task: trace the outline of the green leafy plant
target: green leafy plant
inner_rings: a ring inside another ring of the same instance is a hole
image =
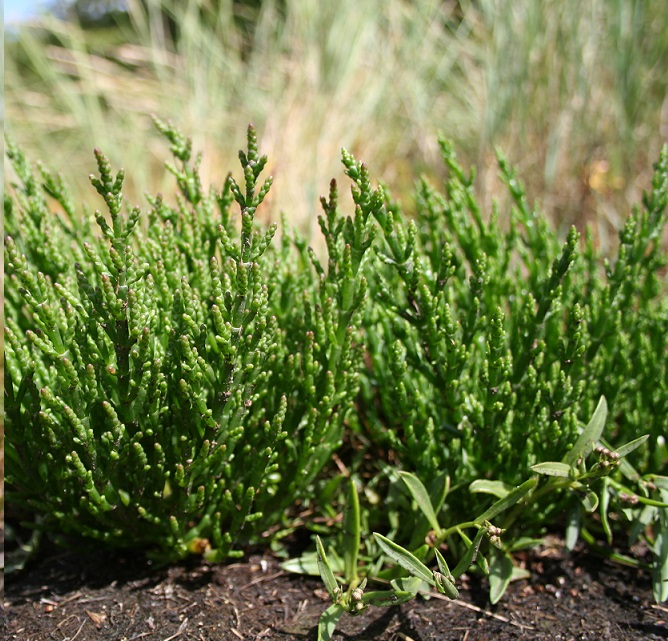
[[[318,638],[324,641],[329,641],[341,616],[346,612],[354,616],[364,611],[369,605],[380,606],[396,605],[415,597],[414,583],[401,580],[392,581],[392,590],[364,591],[367,586],[368,577],[360,574],[365,570],[358,567],[358,557],[361,541],[359,500],[353,479],[348,482],[347,497],[343,520],[343,580],[344,590],[338,581],[320,538],[316,535],[316,554],[318,571],[333,603],[321,614],[318,629]]]
[[[498,210],[485,222],[473,194],[473,174],[467,177],[457,163],[451,146],[442,140],[442,154],[452,174],[442,195],[423,182],[418,189],[418,219],[408,221],[382,185],[374,190],[358,164],[345,152],[343,156],[357,206],[367,206],[378,223],[381,238],[373,246],[378,258],[368,276],[374,304],[365,309],[369,352],[362,408],[363,434],[377,451],[388,451],[404,472],[398,472],[420,509],[413,519],[405,517],[411,508],[399,500],[386,502],[393,527],[391,538],[415,550],[439,531],[437,513],[447,513],[465,548],[472,544],[459,522],[478,528],[489,515],[485,496],[492,494],[502,503],[527,489],[528,495],[506,516],[497,534],[505,531],[508,544],[491,550],[490,596],[496,603],[518,571],[511,560],[513,551],[538,543],[546,528],[568,515],[567,545],[573,547],[579,536],[602,551],[590,529],[612,542],[610,512],[634,524],[630,541],[643,535],[654,550],[655,597],[665,599],[665,557],[662,524],[666,507],[653,471],[665,470],[668,462],[665,448],[667,317],[661,274],[668,262],[660,241],[666,220],[668,169],[666,149],[657,164],[651,192],[642,199],[646,211],[635,209],[621,234],[617,260],[603,262],[589,237],[583,254],[578,253],[578,234],[572,229],[563,248],[545,220],[528,207],[520,182],[501,156],[500,169],[516,202],[508,233],[498,232]],[[606,435],[620,445],[614,448],[601,437],[608,410],[602,392],[614,397],[615,418]],[[599,510],[601,528],[593,518],[584,526],[581,517]],[[378,465],[378,472],[394,478],[393,466]],[[586,410],[593,418],[582,428],[579,418]],[[542,484],[531,478],[534,473],[553,478]],[[637,473],[625,457],[631,454],[642,471]],[[632,562],[607,550],[607,556]],[[521,523],[521,537],[511,528]],[[649,509],[630,509],[629,502]],[[434,495],[433,506],[423,499]],[[585,467],[589,455],[597,459]]]
[[[338,622],[343,614],[358,615],[370,606],[388,607],[400,604],[416,597],[419,591],[426,592],[432,587],[453,600],[459,596],[455,581],[476,562],[488,574],[489,568],[485,557],[480,554],[481,543],[486,536],[498,546],[500,532],[485,517],[492,518],[521,500],[534,487],[536,480],[532,479],[496,504],[475,522],[459,524],[446,530],[441,530],[436,517],[436,511],[427,491],[417,477],[403,471],[401,477],[434,531],[435,540],[431,546],[423,545],[413,553],[377,532],[373,534],[372,553],[363,565],[358,564],[358,556],[361,544],[360,515],[359,499],[354,481],[349,479],[342,524],[341,554],[336,554],[337,563],[330,562],[320,537],[316,535],[316,556],[317,568],[332,602],[319,619],[318,638],[327,641],[331,638]],[[446,538],[456,532],[466,544],[466,550],[452,572],[438,548]],[[390,589],[365,591],[369,583],[383,581],[389,584]],[[424,562],[435,557],[438,569],[430,570]],[[473,540],[469,539],[464,530],[471,527],[478,529]],[[287,569],[297,569],[300,565],[290,561],[282,565]],[[396,568],[381,569],[386,561],[396,564]],[[336,570],[343,570],[340,582]]]
[[[607,511],[621,485],[613,479],[613,473],[626,462],[624,458],[648,440],[645,435],[613,451],[599,444],[607,413],[606,399],[601,398],[594,414],[562,461],[541,463],[533,466],[534,475],[512,490],[497,481],[478,480],[472,484],[471,491],[495,495],[497,499],[490,507],[469,521],[442,526],[437,515],[447,500],[448,482],[444,479],[430,493],[415,475],[401,470],[399,476],[424,519],[422,524],[417,519],[415,541],[423,541],[412,552],[379,533],[374,533],[376,558],[370,558],[364,567],[357,569],[357,552],[360,546],[358,497],[351,481],[344,512],[342,545],[344,560],[344,580],[349,586],[345,593],[340,589],[320,538],[316,537],[318,569],[333,603],[323,614],[320,624],[321,638],[329,639],[342,613],[358,614],[368,605],[388,606],[407,601],[433,588],[451,598],[459,597],[455,581],[473,566],[489,577],[490,602],[498,603],[511,581],[526,577],[528,572],[514,565],[512,553],[540,543],[534,538],[512,536],[511,529],[526,513],[539,508],[542,503],[554,502],[558,493],[570,493],[578,497],[584,511],[591,514],[601,506],[600,517],[608,528]],[[666,501],[640,496],[631,501],[655,511],[653,525],[655,530],[654,561],[654,593],[657,601],[665,600],[666,580],[666,553],[664,549]],[[388,579],[393,590],[364,593],[367,581]],[[451,572],[440,548],[447,544],[448,550],[462,550],[460,559]],[[382,570],[385,560],[395,564],[404,573],[397,576],[396,569]],[[619,555],[612,556],[623,562],[634,563],[633,559]],[[431,571],[426,564],[435,559],[438,569]],[[571,522],[567,536],[573,546]],[[660,477],[658,485],[665,485],[666,477]],[[646,513],[644,526],[650,522]],[[466,532],[473,530],[473,539]],[[360,585],[359,575],[365,577]],[[291,563],[283,565],[290,570]],[[657,518],[659,510],[664,516]]]

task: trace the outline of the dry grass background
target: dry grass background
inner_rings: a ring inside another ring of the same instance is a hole
[[[6,60],[6,126],[15,139],[65,177],[92,206],[100,206],[85,179],[94,166],[91,148],[98,146],[129,173],[125,191],[131,202],[142,202],[142,191],[171,190],[171,181],[160,168],[168,150],[153,130],[148,113],[174,120],[204,154],[203,179],[221,185],[228,170],[237,171],[236,151],[243,145],[246,123],[255,122],[275,180],[265,217],[276,219],[281,211],[307,232],[317,228],[318,196],[326,192],[330,177],[342,177],[338,152],[343,145],[369,164],[373,177],[381,177],[409,208],[412,183],[421,172],[438,181],[442,171],[436,145],[438,131],[454,140],[464,161],[479,166],[479,189],[486,204],[499,193],[493,149],[501,148],[518,168],[531,194],[558,225],[593,223],[604,244],[648,183],[662,143],[668,140],[668,15],[662,0],[548,0],[538,3],[517,3],[504,0],[378,0],[325,3],[314,0],[264,0],[260,3],[200,0],[127,0],[128,17],[116,29],[86,28],[76,21],[47,16],[21,31],[8,48]],[[254,25],[253,35],[239,25]]]

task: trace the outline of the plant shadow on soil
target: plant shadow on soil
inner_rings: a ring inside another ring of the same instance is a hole
[[[194,560],[167,567],[157,567],[140,554],[118,553],[103,548],[72,551],[46,544],[21,572],[7,577],[3,608],[4,639],[15,641],[234,641],[244,639],[316,641],[318,618],[328,604],[323,584],[316,578],[283,573],[276,557],[251,549],[243,561],[211,566]],[[512,584],[498,605],[489,605],[486,578],[465,574],[460,583],[460,598],[456,601],[420,597],[408,603],[387,609],[370,608],[357,617],[343,616],[333,639],[349,641],[444,641],[521,640],[590,641],[598,640],[649,641],[668,639],[668,606],[653,603],[649,573],[614,564],[579,550],[568,556],[557,540],[518,559],[531,573],[532,578]]]

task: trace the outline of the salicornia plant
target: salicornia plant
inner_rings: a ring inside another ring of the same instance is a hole
[[[513,564],[512,552],[535,543],[549,528],[565,526],[568,546],[580,538],[599,550],[623,532],[631,543],[641,538],[652,548],[655,598],[668,598],[668,453],[665,440],[668,411],[668,256],[663,245],[668,201],[668,148],[658,160],[651,189],[623,227],[616,257],[602,257],[589,233],[583,244],[573,228],[564,241],[528,203],[515,173],[500,155],[501,174],[516,204],[509,216],[480,211],[472,176],[462,171],[448,142],[440,141],[449,176],[442,193],[423,180],[417,185],[416,218],[405,216],[384,185],[373,186],[367,167],[344,150],[341,159],[352,184],[353,214],[341,214],[336,181],[321,202],[322,253],[311,248],[296,231],[257,226],[255,218],[271,186],[252,126],[240,158],[243,180],[229,176],[221,190],[203,188],[190,142],[169,123],[154,120],[170,144],[174,160],[166,166],[178,184],[177,197],[147,196],[148,210],[127,206],[122,191],[124,176],[96,149],[97,175],[90,178],[107,211],[78,212],[61,177],[32,166],[17,145],[6,145],[16,179],[5,198],[7,509],[53,534],[82,535],[118,546],[147,548],[158,557],[174,560],[195,552],[212,561],[241,553],[244,545],[306,523],[321,534],[312,553],[285,566],[321,574],[333,602],[321,621],[321,636],[330,637],[339,618],[373,605],[392,605],[431,588],[456,597],[456,579],[474,565],[489,575],[494,602],[521,573]],[[319,511],[333,517],[344,504],[342,535],[307,519]]]
[[[516,203],[505,226],[495,208],[487,219],[475,199],[473,171],[467,176],[457,162],[451,145],[442,139],[441,152],[450,173],[443,194],[422,180],[417,189],[417,217],[409,221],[385,191],[383,206],[375,212],[381,239],[374,247],[379,259],[368,282],[375,304],[367,307],[366,322],[369,351],[362,420],[366,433],[380,451],[390,451],[395,464],[416,475],[428,487],[438,487],[444,474],[453,482],[442,509],[455,524],[485,509],[488,493],[502,499],[535,472],[563,477],[532,494],[532,511],[523,511],[521,524],[524,535],[538,536],[566,510],[571,544],[579,534],[593,542],[591,527],[610,541],[611,529],[607,513],[613,503],[621,519],[655,524],[646,531],[655,550],[656,588],[666,578],[665,495],[662,487],[668,467],[666,432],[668,409],[668,287],[665,278],[668,256],[662,241],[668,215],[668,149],[664,149],[656,167],[651,189],[628,219],[620,235],[618,254],[613,260],[598,255],[591,235],[581,250],[576,229],[571,229],[563,245],[547,221],[528,205],[521,184],[502,156],[498,156],[502,177]],[[600,451],[630,454],[647,433],[647,446],[637,450],[619,469],[606,467],[600,497],[581,480],[593,474],[574,468],[576,447],[584,421],[595,413],[601,395],[609,401],[610,417],[604,438],[613,443]],[[415,522],[403,516],[392,521],[393,539],[417,545]],[[581,506],[588,513],[600,508],[602,527],[580,524]],[[642,516],[629,505],[629,500],[648,506]],[[499,557],[505,563],[503,576],[508,579],[508,557]],[[665,582],[656,597],[666,598]],[[559,486],[576,492],[553,492]],[[518,536],[507,533],[512,546]],[[635,538],[644,529],[633,527]]]
[[[167,165],[178,181],[179,191],[175,205],[168,205],[161,196],[149,197],[150,210],[127,209],[122,196],[123,171],[113,175],[109,161],[96,149],[99,177],[90,180],[107,205],[108,216],[95,212],[99,235],[75,210],[61,180],[40,167],[41,182],[18,147],[7,145],[18,178],[12,199],[6,200],[6,335],[7,483],[9,504],[41,514],[41,527],[68,533],[79,533],[121,546],[151,546],[168,558],[198,551],[213,560],[229,555],[242,531],[246,539],[282,518],[285,509],[312,491],[314,481],[342,439],[344,421],[356,397],[362,344],[356,330],[366,282],[357,273],[366,245],[355,235],[331,233],[330,252],[341,255],[324,270],[299,241],[295,251],[286,231],[279,250],[269,249],[276,224],[261,232],[253,220],[272,183],[258,180],[267,160],[258,154],[255,131],[248,128],[248,151],[239,153],[245,180],[241,186],[230,176],[221,192],[203,190],[188,141],[169,125],[156,120],[157,127],[169,139],[176,163]],[[336,187],[331,188],[329,224],[342,227],[336,219]],[[46,195],[56,200],[64,212],[49,212]]]
[[[501,174],[516,202],[508,226],[502,225],[496,209],[486,221],[475,200],[473,179],[458,166],[451,146],[442,141],[443,157],[451,172],[443,195],[423,181],[417,189],[418,218],[408,221],[388,196],[378,218],[383,240],[375,246],[381,265],[370,280],[370,290],[378,304],[370,307],[367,320],[372,381],[365,405],[373,437],[395,449],[403,463],[429,480],[444,468],[460,483],[488,476],[513,483],[537,462],[557,457],[577,437],[578,421],[592,415],[601,394],[608,399],[618,439],[629,440],[646,431],[652,440],[639,464],[666,470],[665,428],[668,411],[668,315],[665,269],[668,257],[660,244],[667,217],[668,159],[665,151],[657,165],[652,191],[644,197],[644,210],[634,210],[621,233],[618,258],[606,263],[597,254],[591,236],[580,251],[577,231],[572,228],[563,246],[547,221],[528,205],[516,176],[500,157]]]

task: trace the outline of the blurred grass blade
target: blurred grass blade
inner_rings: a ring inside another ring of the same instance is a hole
[[[391,559],[406,570],[412,575],[428,583],[435,587],[435,582],[433,577],[433,573],[418,559],[412,553],[378,533],[373,533],[375,538],[383,552]]]
[[[505,496],[497,501],[487,510],[475,519],[475,523],[481,523],[485,521],[490,521],[495,518],[498,514],[506,510],[517,503],[533,489],[537,483],[537,479],[532,477],[514,489]]]
[[[653,580],[653,594],[657,603],[662,603],[668,600],[668,507],[659,508],[659,516],[657,526],[657,532],[653,548],[654,557]],[[668,478],[656,476],[655,481],[659,488],[661,499],[668,504]]]
[[[426,489],[420,480],[414,475],[408,472],[400,471],[399,474],[415,500],[419,508],[424,515],[435,532],[438,537],[441,530],[429,495]]]
[[[360,544],[360,523],[359,500],[356,486],[354,480],[350,478],[348,484],[347,498],[343,518],[343,553],[345,573],[345,579],[348,584],[355,584],[357,580],[357,566],[358,552]]]
[[[664,508],[663,513],[659,520],[660,524],[653,548],[654,556],[653,571],[652,575],[653,581],[653,595],[657,603],[662,603],[668,600],[668,508]]]
[[[568,512],[568,518],[565,536],[565,543],[566,547],[569,552],[573,551],[578,540],[579,540],[581,529],[581,512],[579,504],[575,503]]]
[[[580,458],[584,459],[591,453],[602,434],[608,412],[607,401],[602,395],[596,409],[591,419],[578,438],[570,451],[563,457],[562,462],[570,466],[575,465]]]

